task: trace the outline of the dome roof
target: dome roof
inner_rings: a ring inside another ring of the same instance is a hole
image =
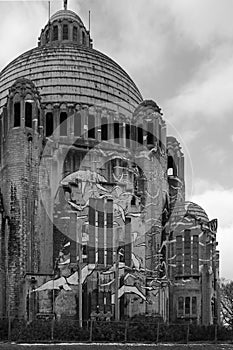
[[[142,101],[142,97],[137,87],[127,73],[115,62],[111,58],[92,48],[90,44],[75,43],[70,40],[65,40],[51,41],[51,35],[49,41],[44,43],[41,42],[38,47],[24,53],[9,64],[0,74],[0,111],[6,103],[9,89],[17,78],[26,78],[32,80],[41,95],[41,104],[60,104],[65,103],[72,104],[101,105],[115,110],[117,109],[125,113],[132,113],[137,105]],[[67,10],[60,10],[51,17],[51,24],[61,19],[71,19],[83,26],[81,19],[74,12]],[[48,24],[42,31],[42,38],[48,32],[48,28],[53,27]]]
[[[84,26],[84,25],[80,17],[74,12],[70,10],[60,10],[51,16],[50,21],[51,23],[57,20],[61,20],[65,19],[72,20],[79,22],[80,25]]]
[[[176,221],[181,219],[186,216],[190,216],[196,219],[206,223],[209,222],[209,219],[205,211],[202,207],[195,203],[188,201],[187,201],[183,204],[176,205],[172,212],[171,219],[171,220],[176,222]]]

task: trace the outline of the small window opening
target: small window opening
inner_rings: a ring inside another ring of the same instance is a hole
[[[120,130],[119,123],[114,123],[114,141],[115,143],[119,143],[120,134]]]
[[[159,147],[162,147],[162,129],[160,123],[159,126]]]
[[[45,40],[47,44],[49,41],[49,31],[46,31],[45,36]]]
[[[192,297],[192,315],[196,315],[197,313],[197,297]]]
[[[85,45],[86,43],[86,39],[85,34],[86,33],[82,32],[82,44]]]
[[[183,297],[179,297],[178,300],[178,317],[179,317],[183,316],[184,312],[184,299]]]
[[[185,315],[190,315],[190,297],[186,297],[185,300]]]
[[[88,115],[88,138],[95,138],[95,119],[93,115]]]
[[[20,102],[16,102],[14,105],[14,127],[18,127],[20,126],[21,112],[21,107]]]
[[[134,141],[136,141],[137,136],[136,133],[137,127],[134,125],[132,125],[131,128],[131,139]]]
[[[68,26],[69,25],[65,24],[63,26],[63,40],[68,40]]]
[[[54,26],[53,27],[53,33],[52,40],[54,41],[58,40],[58,26],[56,25]]]
[[[73,41],[76,41],[77,43],[78,36],[78,32],[77,27],[73,27]]]
[[[147,129],[148,130],[147,133],[147,143],[148,145],[152,145],[154,144],[154,140],[153,127],[154,127],[153,122],[148,122]]]
[[[177,176],[177,170],[174,160],[172,156],[168,156],[168,167],[167,174],[170,176]]]
[[[139,125],[137,129],[137,140],[139,144],[143,144],[143,129],[142,125]]]
[[[81,114],[79,113],[75,116],[74,117],[74,136],[80,137],[81,135]]]
[[[131,202],[131,206],[135,206],[136,204],[136,197],[134,196],[132,196]]]
[[[32,104],[30,102],[26,102],[25,107],[25,126],[31,128],[32,128]]]
[[[107,118],[105,117],[104,116],[101,120],[101,140],[108,140],[108,129]]]
[[[130,143],[130,139],[131,135],[130,130],[130,125],[128,124],[126,124],[126,146],[129,147]]]
[[[60,117],[60,136],[67,136],[67,113],[65,112],[61,112]]]
[[[53,114],[50,112],[49,111],[46,115],[46,137],[48,137],[52,135],[53,133]]]
[[[169,175],[167,176],[173,176],[173,168],[168,168],[167,174]]]

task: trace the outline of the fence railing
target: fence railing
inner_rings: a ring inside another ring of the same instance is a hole
[[[22,319],[18,319],[10,320],[6,318],[0,320],[0,341],[35,342],[64,341],[101,342],[148,342],[152,343],[169,342],[179,343],[204,342],[233,341],[233,330],[226,327],[214,325],[210,326],[201,326],[190,324],[165,324],[157,321],[151,322],[129,320],[125,321],[98,321],[88,320],[82,322],[82,328],[79,328],[79,320],[66,319],[56,320],[52,319],[36,320],[29,323]]]

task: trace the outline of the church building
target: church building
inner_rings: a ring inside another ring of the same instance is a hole
[[[177,139],[167,135],[166,124],[161,110],[155,101],[144,99],[132,79],[115,61],[95,49],[89,32],[80,17],[68,8],[66,2],[63,9],[55,13],[41,31],[37,47],[22,54],[3,69],[0,74],[0,317],[24,318],[29,321],[42,317],[71,318],[88,321],[97,311],[116,320],[141,315],[160,317],[166,322],[178,323],[183,322],[208,325],[219,322],[219,255],[216,238],[217,220],[210,220],[204,210],[197,204],[185,200],[184,154]]]

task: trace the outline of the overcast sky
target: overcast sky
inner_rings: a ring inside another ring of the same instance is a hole
[[[91,10],[91,33],[95,48],[110,56],[126,70],[138,86],[144,98],[155,100],[162,109],[168,126],[168,133],[178,136],[185,150],[188,187],[188,199],[197,202],[207,211],[210,219],[219,218],[218,238],[221,260],[221,276],[233,280],[232,262],[233,238],[233,188],[232,184],[233,172],[232,150],[233,146],[233,23],[232,19],[233,7],[233,0],[86,0],[68,0],[68,8],[77,12],[88,27],[88,11]],[[37,46],[37,39],[48,18],[48,1],[4,1],[0,0],[0,42],[1,46],[0,69],[24,51]],[[62,8],[63,0],[52,0],[51,5],[51,14]]]

